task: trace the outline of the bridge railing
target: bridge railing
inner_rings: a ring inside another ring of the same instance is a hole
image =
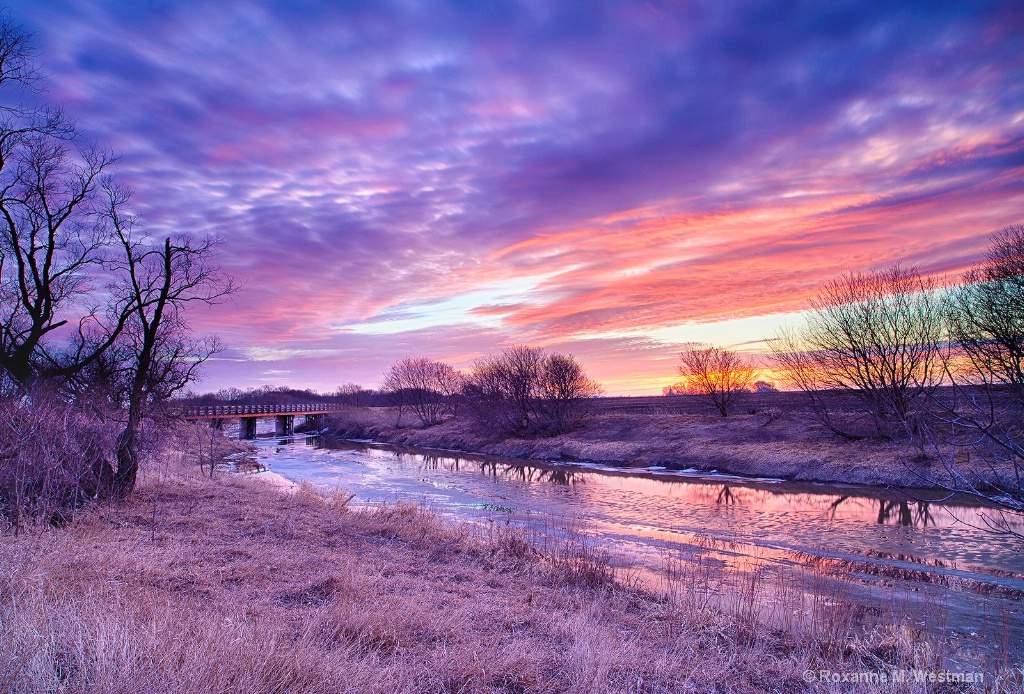
[[[183,407],[180,415],[186,418],[195,417],[216,417],[253,416],[273,414],[290,414],[321,413],[335,411],[342,406],[336,403],[310,403],[306,404],[278,405],[227,405]]]

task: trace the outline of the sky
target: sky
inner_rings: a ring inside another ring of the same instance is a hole
[[[222,240],[218,262],[244,285],[229,301],[190,315],[196,332],[217,334],[227,348],[208,364],[199,391],[271,384],[330,391],[345,382],[375,386],[389,365],[403,356],[429,356],[465,369],[478,357],[520,343],[574,354],[610,394],[654,394],[673,381],[680,345],[700,340],[757,354],[779,326],[794,323],[822,283],[844,272],[878,269],[897,261],[949,279],[981,259],[990,232],[1024,221],[1024,6],[1017,2],[649,2],[302,0],[19,0],[6,4],[15,21],[34,34],[47,79],[46,99],[62,104],[83,134],[118,152],[117,179],[135,190],[132,207],[153,234],[215,232]]]

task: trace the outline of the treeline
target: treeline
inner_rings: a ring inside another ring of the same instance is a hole
[[[582,425],[591,413],[590,401],[602,393],[602,386],[588,377],[578,360],[572,355],[545,352],[537,348],[519,345],[476,360],[465,373],[446,363],[423,357],[406,357],[394,363],[384,375],[379,390],[367,389],[350,382],[328,393],[270,385],[246,389],[229,388],[185,400],[189,405],[260,404],[284,405],[326,401],[360,407],[387,407],[396,409],[396,425],[402,425],[407,414],[422,426],[432,426],[460,414],[495,433],[513,435],[553,434],[569,431]]]
[[[210,406],[234,404],[239,405],[284,405],[320,402],[327,402],[366,407],[385,407],[390,405],[393,399],[390,395],[377,390],[365,388],[355,383],[347,383],[330,392],[321,392],[310,389],[300,389],[277,385],[266,385],[244,389],[232,387],[200,395],[191,394],[181,399],[181,403],[191,406]]]
[[[247,389],[230,388],[188,399],[190,405],[244,404],[249,405],[274,404],[281,405],[324,401],[363,407],[390,407],[396,410],[396,425],[403,425],[407,414],[422,426],[432,426],[460,414],[495,433],[510,435],[529,435],[562,433],[581,427],[592,412],[591,400],[602,393],[601,385],[588,377],[579,361],[573,355],[553,353],[525,345],[516,345],[497,354],[478,358],[465,373],[446,363],[424,357],[406,357],[394,363],[384,375],[379,390],[367,389],[355,384],[346,384],[329,393],[275,386],[264,386]]]
[[[298,389],[285,386],[264,385],[245,389],[231,387],[210,393],[189,397],[186,402],[196,406],[231,404],[259,405],[280,404],[284,405],[328,401],[335,402],[356,401],[358,395],[372,393],[354,385],[350,392],[340,389],[333,393],[322,393],[309,389]]]
[[[43,87],[29,35],[0,15],[0,199],[0,518],[17,528],[29,517],[48,517],[57,523],[87,498],[127,497],[134,489],[140,462],[156,441],[161,405],[192,382],[197,367],[219,348],[215,340],[195,339],[188,328],[185,312],[189,304],[214,302],[235,288],[212,262],[217,240],[182,234],[150,237],[130,211],[130,193],[108,176],[115,159],[111,153],[79,136],[72,122],[60,108],[35,105]]]
[[[390,398],[390,403],[397,408],[399,423],[405,410],[413,413],[423,426],[431,426],[462,411],[468,417],[496,433],[515,435],[565,432],[581,426],[591,411],[589,401],[603,392],[600,385],[588,377],[574,356],[556,353],[548,354],[537,348],[518,344],[498,354],[479,358],[465,374],[447,364],[422,357],[408,357],[393,364],[383,379],[382,389]]]

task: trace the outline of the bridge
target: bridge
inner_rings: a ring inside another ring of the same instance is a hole
[[[181,412],[183,418],[190,421],[208,420],[215,428],[223,428],[225,419],[239,418],[239,439],[256,439],[256,424],[259,419],[267,419],[273,417],[275,421],[275,435],[286,436],[294,432],[294,419],[297,414],[303,416],[306,425],[315,428],[321,428],[326,415],[341,408],[339,403],[310,403],[287,405],[231,405],[184,407]]]

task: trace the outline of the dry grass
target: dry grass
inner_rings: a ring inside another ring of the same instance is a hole
[[[497,439],[476,429],[469,420],[455,419],[430,428],[394,427],[394,414],[386,409],[353,408],[334,417],[334,429],[340,435],[353,438],[369,438],[384,442],[542,460],[572,460],[602,462],[623,466],[663,466],[677,469],[692,468],[753,476],[782,477],[791,480],[919,487],[933,486],[947,475],[937,461],[918,461],[916,450],[905,444],[867,440],[852,442],[837,438],[818,425],[811,414],[796,407],[781,409],[775,407],[750,413],[739,413],[726,418],[713,414],[662,412],[598,412],[582,430],[554,437]]]
[[[802,681],[804,669],[939,665],[928,645],[912,632],[888,631],[848,639],[840,624],[828,636],[766,628],[741,595],[732,611],[723,608],[700,565],[681,569],[661,596],[648,595],[617,580],[595,547],[579,536],[541,553],[515,529],[454,524],[413,506],[404,504],[350,512],[345,494],[322,495],[305,486],[287,494],[254,480],[220,475],[211,482],[167,468],[144,483],[135,497],[121,505],[86,509],[71,527],[0,536],[0,690],[7,692],[609,692],[803,691],[819,687]]]

